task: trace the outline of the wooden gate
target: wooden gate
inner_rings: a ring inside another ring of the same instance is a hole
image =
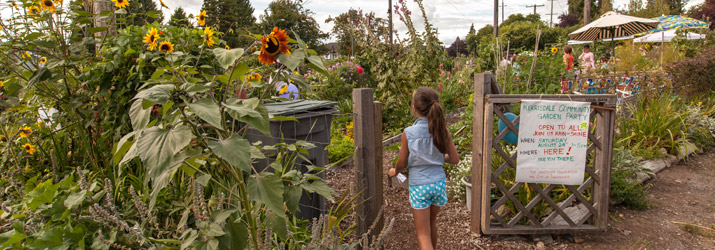
[[[604,231],[607,227],[611,163],[616,112],[615,108],[617,100],[615,95],[511,95],[501,94],[497,83],[491,73],[475,74],[472,184],[475,189],[472,193],[471,230],[488,234],[552,234],[591,231]],[[514,145],[508,145],[501,140],[511,131],[518,135],[519,116],[512,123],[503,114],[518,108],[522,100],[540,100],[574,101],[591,102],[590,121],[593,125],[588,134],[587,163],[585,169],[585,180],[582,185],[563,185],[514,182],[513,174],[516,168],[517,153]],[[494,125],[500,118],[508,126],[500,134],[495,130]]]

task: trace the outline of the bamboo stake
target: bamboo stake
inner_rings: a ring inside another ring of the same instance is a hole
[[[539,42],[541,34],[540,24],[537,30],[536,44],[535,45],[534,56],[533,58],[531,67],[529,77],[527,84],[527,93],[529,93],[529,89],[533,74],[534,69],[538,55]]]

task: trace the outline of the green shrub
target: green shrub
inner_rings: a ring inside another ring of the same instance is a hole
[[[652,206],[645,193],[650,186],[638,183],[636,179],[639,174],[651,174],[647,170],[639,167],[639,162],[641,158],[633,155],[630,150],[621,147],[614,149],[613,153],[611,177],[610,196],[612,202],[620,203],[629,208],[633,209],[642,210]]]
[[[346,124],[342,124],[334,123],[331,127],[331,143],[327,146],[329,158],[330,163],[338,164],[342,162],[348,158],[353,156],[354,152],[354,140],[352,136],[352,132],[347,132],[352,130],[352,122],[350,122]]]
[[[672,76],[674,86],[677,86],[677,90],[681,95],[692,96],[708,93],[715,90],[715,60],[711,60],[715,57],[715,47],[704,50],[700,55],[699,55],[692,58],[679,61],[668,66],[667,70]]]

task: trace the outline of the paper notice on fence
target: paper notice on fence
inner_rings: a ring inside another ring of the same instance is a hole
[[[524,100],[521,105],[519,132],[516,180],[518,182],[575,185],[583,184],[586,159],[588,128],[589,130],[590,103],[586,102],[556,101]]]

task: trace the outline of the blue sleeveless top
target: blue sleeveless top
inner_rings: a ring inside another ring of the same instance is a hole
[[[427,119],[423,117],[416,120],[413,125],[404,130],[408,142],[409,154],[408,160],[409,180],[409,185],[424,185],[438,182],[447,177],[443,169],[444,159],[445,155],[441,153],[434,145],[432,138],[429,132]]]

